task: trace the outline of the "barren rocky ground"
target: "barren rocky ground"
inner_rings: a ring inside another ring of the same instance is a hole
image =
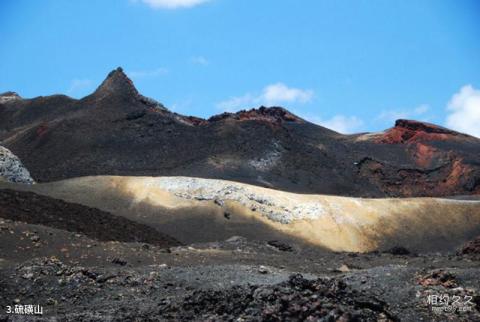
[[[2,313],[1,318],[6,321],[277,321],[474,321],[480,319],[479,302],[480,273],[478,241],[473,241],[457,251],[418,253],[400,246],[381,252],[358,253],[329,251],[300,240],[284,239],[265,239],[264,234],[249,238],[234,236],[221,240],[180,245],[173,238],[151,233],[157,228],[135,222],[128,224],[123,216],[117,216],[95,209],[27,192],[0,190],[0,242],[1,248],[0,273],[1,303],[2,307],[33,304],[43,305],[43,316],[19,316]],[[432,296],[460,297],[465,313],[429,303]]]
[[[27,253],[18,246],[3,251],[0,280],[2,305],[29,304],[41,304],[44,308],[44,315],[35,319],[28,317],[23,320],[56,321],[177,321],[278,321],[282,320],[367,321],[474,321],[480,318],[478,307],[479,270],[478,261],[469,256],[450,254],[395,255],[386,253],[372,253],[368,254],[320,252],[316,249],[289,245],[292,249],[287,250],[272,246],[266,241],[251,241],[237,236],[226,241],[198,244],[164,249],[147,244],[91,241],[84,236],[42,227],[2,220],[2,246],[16,238],[16,245],[22,245],[33,248]],[[428,302],[428,295],[446,295],[472,300],[469,312],[436,312]],[[2,318],[8,322],[22,319],[3,314]],[[63,245],[59,252],[52,246],[58,243]],[[28,238],[27,231],[39,239]]]

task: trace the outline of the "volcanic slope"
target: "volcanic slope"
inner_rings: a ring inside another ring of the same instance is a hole
[[[79,100],[62,95],[24,99],[12,92],[0,95],[0,143],[19,157],[38,183],[88,175],[171,176],[186,176],[230,180],[294,192],[364,197],[394,197],[472,195],[480,193],[480,139],[429,124],[406,120],[398,120],[393,128],[381,133],[350,135],[343,135],[308,122],[279,107],[253,109],[236,113],[226,113],[206,119],[184,116],[171,112],[161,104],[138,93],[130,80],[120,67],[110,73],[94,93]]]
[[[24,190],[101,210],[150,227],[185,244],[224,240],[234,236],[243,236],[252,240],[290,240],[295,243],[314,246],[324,250],[363,252],[389,249],[399,245],[416,252],[455,251],[465,242],[480,235],[480,200],[463,200],[432,198],[372,199],[297,194],[222,180],[181,177],[134,177],[98,176],[69,179],[61,181],[31,185],[0,183],[0,188]]]

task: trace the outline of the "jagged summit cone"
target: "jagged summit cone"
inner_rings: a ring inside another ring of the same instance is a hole
[[[138,98],[139,94],[133,83],[124,72],[122,68],[118,66],[118,68],[110,72],[107,77],[96,90],[93,95],[99,98],[114,95],[114,96],[129,97]]]
[[[150,108],[160,110],[167,111],[164,105],[154,99],[141,95],[135,87],[131,79],[126,74],[120,66],[110,72],[105,79],[96,90],[95,92],[85,98],[88,101],[103,107],[113,107],[136,112],[140,112],[146,108]]]

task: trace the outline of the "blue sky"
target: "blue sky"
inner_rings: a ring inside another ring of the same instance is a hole
[[[343,132],[376,131],[391,127],[395,118],[408,118],[429,121],[480,136],[480,86],[480,1],[412,0],[327,1],[319,0],[86,0],[79,1],[46,0],[40,1],[18,0],[0,0],[0,93],[11,89],[26,97],[63,93],[79,98],[93,91],[111,69],[121,65],[143,94],[157,99],[176,112],[203,117],[219,113],[264,105],[280,105],[314,122],[328,126]]]

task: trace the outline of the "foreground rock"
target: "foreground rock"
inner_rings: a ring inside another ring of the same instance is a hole
[[[10,150],[4,147],[0,146],[0,180],[5,180],[11,182],[31,184],[35,182],[33,180],[31,177],[29,172],[24,166],[18,157],[13,154]]]
[[[127,321],[418,321],[476,321],[480,318],[478,288],[479,269],[440,257],[430,257],[418,260],[409,266],[386,263],[396,261],[391,258],[381,259],[381,255],[359,255],[348,260],[351,267],[357,265],[355,270],[320,277],[307,273],[300,274],[270,266],[266,274],[258,271],[258,266],[243,263],[239,256],[230,264],[212,262],[213,258],[206,258],[200,263],[193,260],[203,248],[186,247],[171,254],[158,254],[164,258],[173,257],[176,265],[156,264],[133,267],[129,264],[117,265],[88,266],[69,261],[63,261],[54,256],[37,258],[0,270],[0,303],[3,307],[18,304],[41,304],[45,315],[36,317],[36,321]],[[432,303],[432,296],[462,299],[458,310],[452,310],[440,302]],[[262,257],[265,263],[274,263],[267,253],[259,253],[261,249],[250,243],[247,249],[256,250],[251,259]],[[347,260],[344,255],[326,255],[330,264],[337,265],[340,260]],[[0,319],[9,320],[17,317],[1,312]],[[284,257],[285,263],[295,264],[295,257],[291,262]],[[275,252],[276,256],[285,256],[285,252]],[[430,270],[431,266],[444,268]],[[359,265],[371,267],[359,269]],[[315,270],[311,263],[310,270]]]
[[[200,290],[188,295],[179,303],[161,302],[160,309],[168,319],[187,321],[201,320],[210,321],[302,321],[396,321],[399,320],[388,311],[388,305],[384,302],[366,294],[354,291],[342,281],[337,279],[326,279],[308,280],[299,274],[289,276],[288,281],[276,285],[264,286],[234,287],[223,291],[207,290]]]
[[[238,236],[219,241],[166,248],[152,244],[132,242],[132,238],[118,238],[123,229],[127,235],[142,227],[135,225],[130,229],[122,224],[124,219],[115,216],[107,217],[102,212],[76,213],[80,224],[71,229],[69,225],[52,227],[52,222],[70,219],[58,213],[68,209],[60,203],[42,199],[42,203],[51,203],[48,210],[36,206],[41,221],[32,222],[28,211],[13,219],[0,219],[0,307],[37,304],[43,307],[44,316],[25,317],[0,313],[0,320],[11,321],[275,321],[396,321],[474,321],[479,320],[480,285],[478,264],[467,255],[439,254],[397,255],[379,252],[363,254],[326,252],[318,248],[280,240],[256,241]],[[439,302],[433,303],[432,296],[461,297],[463,310],[452,310]],[[94,216],[109,224],[103,226],[104,235],[78,229],[87,221],[95,222]],[[28,195],[9,195],[4,200],[27,200]],[[107,236],[116,237],[116,241],[100,241]],[[3,209],[12,210],[8,201]],[[139,230],[149,236],[149,230]]]

